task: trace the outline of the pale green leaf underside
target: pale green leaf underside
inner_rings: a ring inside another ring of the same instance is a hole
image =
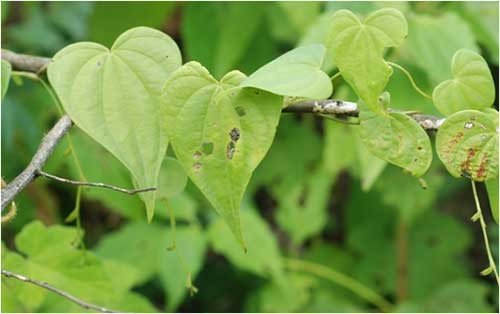
[[[436,147],[438,155],[452,176],[457,177],[463,176],[471,179],[475,181],[484,181],[498,176],[498,114],[486,113],[474,110],[465,110],[453,114],[446,119],[439,129],[436,136]]]
[[[333,51],[334,63],[339,69],[343,77],[370,109],[378,112],[382,111],[377,102],[378,97],[383,91],[392,73],[392,68],[382,59],[385,47],[396,47],[400,45],[406,36],[408,27],[404,15],[396,9],[390,8],[385,8],[371,13],[362,23],[350,10],[339,10],[333,15],[330,29],[327,36],[329,48]]]
[[[237,86],[245,77],[241,72],[233,71],[225,75],[220,82],[216,81],[205,68],[196,62],[189,62],[179,69],[167,81],[162,94],[163,108],[163,116],[170,140],[177,157],[192,180],[204,194],[218,213],[222,215],[239,241],[244,245],[239,216],[240,203],[247,185],[253,172],[267,152],[273,140],[280,115],[282,98],[267,92],[250,88],[228,90]]]
[[[168,143],[164,124],[160,114],[160,99],[161,89],[168,76],[181,65],[180,51],[174,41],[167,35],[159,31],[144,27],[138,27],[127,31],[118,37],[111,49],[95,43],[87,42],[78,43],[68,46],[57,53],[48,69],[48,76],[66,112],[77,125],[112,153],[130,170],[135,186],[143,188],[156,186],[158,174]],[[147,207],[148,220],[153,219],[155,192],[140,193]]]
[[[12,69],[10,63],[2,59],[1,62],[1,99],[3,99],[7,91],[9,84]]]
[[[321,99],[328,98],[332,92],[332,86],[330,78],[321,69],[326,52],[326,48],[320,44],[314,44],[297,48],[288,52],[260,68],[241,83],[240,86],[245,87],[253,87],[267,91],[278,95],[287,96],[304,97],[314,99]]]
[[[456,112],[468,109],[481,110],[491,106],[495,98],[495,88],[492,76],[487,64],[483,58],[478,54],[472,51],[465,49],[461,49],[454,54],[452,61],[451,67],[453,79],[447,80],[438,85],[433,92],[433,100],[439,111],[445,115],[450,115]]]
[[[360,131],[361,138],[368,149],[372,153],[376,156],[404,169],[417,177],[422,176],[429,168],[432,158],[432,150],[429,137],[416,121],[404,114],[394,112],[389,114],[389,116],[378,116],[372,113],[366,112],[362,112],[360,115],[361,120]]]

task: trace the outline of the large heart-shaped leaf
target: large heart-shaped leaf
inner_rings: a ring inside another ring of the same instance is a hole
[[[444,81],[435,88],[432,96],[434,103],[440,112],[446,115],[450,115],[459,111],[469,109],[481,110],[491,106],[495,98],[495,87],[491,73],[485,60],[478,54],[472,51],[465,49],[461,49],[454,54],[452,61],[451,67],[453,79]]]
[[[339,10],[333,15],[330,29],[327,36],[329,49],[333,50],[334,61],[343,77],[371,110],[378,112],[384,111],[376,102],[392,74],[392,68],[382,59],[385,47],[396,47],[400,45],[407,34],[407,23],[403,14],[394,8],[384,8],[371,14],[362,22],[351,12],[347,10]]]
[[[303,97],[315,99],[321,99],[328,98],[332,92],[332,86],[330,78],[321,69],[322,64],[326,53],[326,49],[323,45],[317,44],[300,47],[288,52],[260,68],[241,83],[240,86],[245,87],[253,87],[268,91],[272,93],[284,96],[290,96]]]
[[[281,111],[282,97],[254,88],[235,88],[246,78],[241,72],[233,71],[225,75],[220,82],[216,81],[205,68],[196,62],[189,62],[179,69],[167,80],[163,93],[163,115],[170,140],[178,159],[182,163],[190,178],[204,194],[213,206],[224,218],[239,241],[244,245],[239,216],[240,203],[252,173],[266,154],[273,140]]]
[[[440,127],[436,136],[436,147],[438,155],[452,176],[457,177],[463,176],[471,179],[475,181],[483,181],[494,178],[498,176],[498,112],[492,109],[486,113],[474,110],[466,110],[455,113],[448,117]]]
[[[362,140],[370,152],[376,156],[402,168],[408,171],[413,175],[418,177],[423,175],[429,168],[432,158],[432,150],[429,137],[426,133],[415,120],[403,113],[392,112],[386,116],[380,116],[370,112],[360,112],[361,121],[360,130],[360,135]]]
[[[56,54],[48,69],[49,80],[61,101],[65,111],[78,126],[117,157],[130,171],[137,187],[156,187],[158,174],[168,143],[164,124],[160,114],[160,96],[162,86],[170,74],[181,65],[180,51],[174,41],[167,35],[159,31],[144,27],[136,27],[124,33],[116,40],[111,49],[95,43],[85,42],[73,44],[63,49]],[[155,191],[140,194],[146,205],[148,220],[152,219],[154,209]]]

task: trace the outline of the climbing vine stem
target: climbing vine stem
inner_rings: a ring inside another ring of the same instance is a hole
[[[395,63],[391,62],[387,62],[389,65],[398,69],[406,75],[410,82],[413,88],[420,94],[424,97],[428,99],[432,100],[432,96],[426,93],[421,89],[417,86],[413,78],[409,72],[403,67]]]
[[[47,92],[53,102],[56,106],[60,116],[63,116],[64,114],[62,107],[57,97],[51,87],[36,73],[21,71],[13,71],[12,75],[23,77],[39,82]],[[80,245],[85,252],[85,246],[81,234],[83,234],[83,230],[81,226],[80,208],[81,196],[81,188],[82,187],[78,186],[75,207],[70,216],[76,220],[76,222],[78,233],[77,237]],[[68,132],[67,137],[68,143],[71,153],[73,159],[76,167],[79,174],[80,180],[86,181],[81,165],[72,142],[70,134]]]
[[[80,207],[82,187],[80,185],[77,189],[77,194],[75,202],[75,206],[73,212],[76,216],[75,217],[78,234],[77,235],[79,243],[78,244],[83,250],[85,255],[86,249],[83,238],[83,229],[81,225]],[[83,181],[87,181],[82,169],[81,164],[77,155],[76,151],[72,142],[71,136],[68,132],[67,137],[68,143],[71,153],[73,159],[79,175],[79,179]],[[46,90],[50,96],[52,100],[56,106],[61,117],[64,113],[61,104],[57,96],[49,84],[47,84],[44,80],[40,78],[39,80],[42,85]]]
[[[311,262],[295,259],[287,258],[284,260],[287,268],[294,271],[305,272],[309,273],[327,280],[339,285],[349,290],[373,304],[383,312],[392,312],[393,305],[373,290],[352,278],[331,268]]]
[[[330,80],[332,81],[333,84],[333,81],[337,78],[341,76],[341,72],[340,71],[336,73],[332,76],[331,76]]]
[[[496,280],[500,287],[500,282],[498,273],[495,262],[493,258],[489,244],[489,241],[486,228],[487,227],[483,216],[479,200],[475,183],[472,179],[471,181],[472,187],[477,212],[472,216],[473,221],[479,220],[484,240],[488,258],[489,266],[486,270],[481,273],[485,275],[489,273],[493,272]]]

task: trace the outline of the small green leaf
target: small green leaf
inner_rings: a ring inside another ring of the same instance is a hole
[[[490,267],[492,266],[488,267],[480,272],[480,273],[482,276],[486,276],[492,273],[493,272],[493,268]]]
[[[497,224],[499,223],[499,179],[500,178],[496,177],[485,182],[486,187],[489,200],[490,207],[492,212],[492,215],[494,219]]]
[[[359,136],[355,138],[357,158],[359,162],[359,174],[361,181],[361,188],[364,192],[368,192],[383,172],[387,165],[387,161],[377,157],[371,153],[363,143]]]
[[[111,49],[95,43],[85,42],[73,44],[59,51],[54,57],[54,61],[48,68],[49,81],[56,91],[66,112],[78,126],[117,157],[131,172],[134,183],[138,188],[155,187],[160,167],[168,145],[168,141],[160,113],[160,95],[162,85],[170,74],[181,65],[180,51],[174,41],[167,35],[159,31],[144,27],[136,27],[124,33],[116,40]],[[140,195],[146,205],[148,220],[152,219],[154,211],[155,192],[147,192]]]
[[[416,121],[410,117],[402,113],[393,112],[385,116],[379,116],[369,112],[360,112],[361,123],[360,128],[360,136],[369,151],[376,156],[404,169],[411,173],[413,176],[420,177],[428,170],[432,159],[432,150],[429,137]]]
[[[146,222],[141,221],[127,224],[117,231],[108,234],[99,242],[94,251],[99,257],[103,258],[116,260],[133,266],[140,270],[137,281],[140,285],[153,277],[157,270],[159,265],[158,261],[160,253],[170,244],[171,239],[168,235],[168,229],[153,223],[148,225]]]
[[[383,58],[385,47],[398,47],[407,35],[407,23],[403,14],[394,8],[384,8],[371,14],[362,22],[351,12],[347,10],[339,10],[333,15],[330,30],[328,34],[329,48],[333,51],[334,61],[343,77],[371,110],[378,112],[383,111],[377,102],[378,97],[383,91],[393,71]]]
[[[12,69],[10,63],[2,59],[1,62],[1,99],[3,100],[8,88]]]
[[[292,243],[299,247],[306,239],[316,236],[322,231],[329,220],[327,209],[329,200],[331,196],[331,189],[337,175],[333,176],[323,167],[317,167],[309,176],[305,175],[299,180],[292,181],[287,184],[274,185],[272,188],[272,196],[278,201],[278,205],[276,209],[275,220],[282,230],[288,234]],[[303,223],[307,220],[307,224]]]
[[[438,85],[434,90],[433,95],[433,101],[440,112],[446,115],[450,115],[459,111],[469,109],[481,110],[491,106],[495,98],[495,87],[491,73],[487,64],[483,58],[478,54],[470,50],[462,49],[454,54],[452,61],[451,67],[453,79],[447,80]]]
[[[158,198],[163,198],[167,199],[172,197],[182,192],[186,186],[187,180],[187,175],[185,171],[179,161],[174,158],[170,157],[166,157],[163,161],[158,180],[157,195]]]
[[[481,215],[479,212],[477,212],[471,217],[471,221],[475,222],[480,219]]]
[[[173,74],[166,82],[162,97],[164,110],[163,116],[171,143],[176,155],[191,179],[204,194],[218,213],[222,215],[241,244],[244,245],[239,216],[240,204],[247,185],[254,170],[266,154],[272,143],[281,112],[282,98],[264,91],[248,88],[242,89],[236,88],[245,77],[241,72],[235,71],[226,74],[220,82],[216,81],[205,68],[196,62],[189,62]]]
[[[436,136],[436,147],[439,158],[444,164],[452,176],[457,177],[463,176],[471,179],[475,181],[484,181],[498,176],[498,112],[496,112],[496,117],[491,113],[485,113],[474,110],[465,110],[453,114],[446,119],[439,129]]]
[[[328,98],[332,92],[332,86],[330,78],[321,69],[327,49],[323,45],[317,44],[303,46],[288,52],[260,68],[241,83],[240,86],[245,87],[253,87],[284,96],[290,96],[303,97],[315,99],[321,99]]]
[[[317,279],[309,274],[294,273],[290,273],[279,280],[270,281],[250,293],[244,312],[266,313],[287,312],[300,312],[310,301],[314,294],[314,289],[317,285]]]
[[[248,240],[249,249],[247,253],[243,252],[236,242],[231,240],[229,231],[221,219],[215,221],[210,224],[208,231],[208,238],[214,251],[225,256],[229,261],[240,269],[250,272],[263,277],[272,277],[277,278],[281,277],[283,270],[281,255],[277,241],[266,221],[253,209],[251,210],[245,210],[241,212],[241,219],[248,231]]]

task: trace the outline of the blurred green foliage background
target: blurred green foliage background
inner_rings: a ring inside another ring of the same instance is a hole
[[[169,252],[172,236],[165,202],[158,202],[155,218],[149,226],[140,198],[95,188],[83,188],[79,223],[84,231],[85,254],[75,247],[82,235],[74,222],[64,222],[75,206],[76,187],[39,178],[17,197],[18,213],[14,220],[2,226],[2,267],[25,274],[43,273],[49,281],[85,300],[124,311],[239,312],[371,312],[379,310],[355,294],[306,270],[291,270],[286,257],[304,259],[349,275],[380,294],[395,305],[394,311],[427,312],[498,312],[498,288],[493,278],[478,275],[488,264],[479,225],[468,218],[475,212],[469,181],[450,177],[436,157],[425,179],[430,187],[424,191],[416,180],[393,166],[386,166],[362,149],[352,127],[308,115],[284,114],[271,150],[252,178],[242,209],[242,221],[249,251],[246,255],[200,193],[189,181],[185,191],[168,201],[177,218],[177,251]],[[385,6],[396,7],[408,17],[409,35],[402,48],[387,51],[387,59],[405,66],[427,93],[451,75],[449,66],[453,53],[462,47],[479,51],[488,62],[498,86],[498,3],[492,2],[189,2],[2,2],[2,47],[21,53],[50,56],[68,44],[79,41],[94,41],[109,46],[121,32],[138,25],[158,28],[171,36],[180,46],[185,61],[198,60],[218,78],[233,68],[248,74],[295,46],[323,41],[328,19],[335,10],[346,8],[363,15]],[[1,175],[8,183],[28,164],[43,135],[58,120],[59,112],[40,83],[19,79],[11,84],[1,107]],[[70,135],[87,180],[131,188],[128,171],[105,150],[75,127]],[[2,278],[2,311],[81,312],[81,308],[54,294]],[[417,95],[404,75],[396,70],[388,86],[392,107],[438,114],[431,102]],[[64,139],[43,170],[66,178],[78,178],[78,171]],[[492,220],[484,187],[479,186],[495,258],[498,262],[498,227]],[[334,86],[336,98],[357,101],[351,90],[339,79]],[[191,297],[186,287],[189,271],[198,293]],[[324,66],[331,75],[337,71],[331,63]]]

